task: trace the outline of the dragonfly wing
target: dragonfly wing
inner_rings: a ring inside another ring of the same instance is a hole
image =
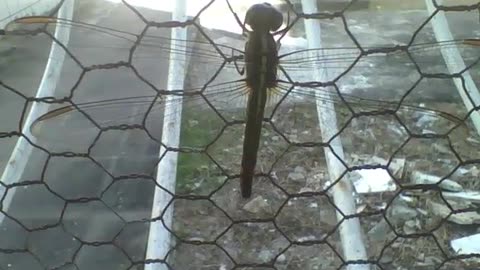
[[[40,144],[48,145],[48,149],[55,152],[85,152],[102,130],[132,126],[141,124],[147,113],[148,110],[153,114],[158,111],[155,101],[155,96],[140,97],[112,100],[108,100],[66,105],[52,110],[36,119],[30,127],[30,131]]]
[[[182,91],[163,92],[159,95],[130,96],[93,101],[73,103],[53,108],[47,113],[36,119],[30,128],[31,133],[40,142],[55,142],[57,152],[74,151],[68,147],[72,141],[77,142],[84,140],[81,144],[84,151],[92,140],[103,130],[138,128],[146,129],[156,141],[161,141],[162,123],[165,116],[164,111],[166,107],[174,107],[183,106],[183,118],[187,126],[202,122],[207,122],[215,126],[216,133],[212,136],[217,135],[224,126],[226,121],[243,120],[246,88],[242,80],[228,83],[212,85],[204,89],[200,88]],[[188,145],[193,147],[209,144],[206,140],[202,145]]]
[[[296,50],[292,52],[284,52],[280,57],[282,66],[292,81],[314,81],[309,75],[312,71],[317,70],[323,73],[324,81],[331,81],[340,78],[340,85],[345,85],[351,83],[341,78],[355,76],[355,81],[361,80],[360,74],[365,77],[372,78],[386,76],[397,70],[398,77],[398,70],[404,69],[410,72],[417,72],[417,68],[427,74],[452,74],[461,72],[465,68],[475,64],[480,60],[478,56],[480,41],[476,39],[460,39],[447,41],[415,43],[408,46],[394,45],[379,47],[364,47],[364,54],[356,47],[331,47]],[[460,54],[465,64],[452,63],[452,59],[448,58],[450,69],[446,66],[442,54]]]
[[[465,113],[460,110],[443,110],[442,105],[434,104],[436,102],[451,102],[454,95],[451,91],[454,87],[451,80],[443,80],[424,78],[420,81],[420,71],[431,74],[448,75],[463,71],[460,66],[455,70],[448,69],[441,55],[442,51],[459,51],[462,55],[466,66],[474,64],[480,60],[478,56],[479,42],[475,39],[436,42],[416,43],[407,46],[392,46],[364,48],[364,53],[362,57],[351,48],[327,48],[299,51],[283,54],[281,63],[283,68],[280,72],[286,80],[302,82],[318,81],[318,77],[314,77],[315,73],[320,74],[324,83],[334,79],[338,88],[331,91],[337,107],[343,107],[345,112],[368,115],[390,114],[394,112],[404,120],[404,124],[414,133],[433,132],[443,134],[461,123]],[[317,86],[311,98],[318,98],[319,93],[326,93]],[[478,76],[474,69],[468,69],[473,77]],[[300,63],[299,67],[292,66],[296,63]],[[398,81],[398,76],[406,79]],[[307,69],[302,68],[303,63]],[[312,92],[303,90],[299,92]]]
[[[57,27],[70,27],[71,38],[67,47],[68,53],[79,65],[85,67],[124,62],[130,62],[135,63],[137,68],[147,73],[149,66],[167,61],[174,54],[185,54],[189,56],[195,55],[205,64],[219,65],[234,54],[238,57],[237,61],[241,62],[242,51],[236,48],[220,44],[213,44],[204,39],[200,40],[194,37],[184,41],[184,46],[177,47],[175,51],[171,50],[170,45],[172,41],[170,37],[170,28],[161,28],[151,27],[144,31],[144,22],[131,13],[132,18],[128,18],[129,24],[109,21],[92,23],[70,20],[47,16],[30,16],[19,18],[7,24],[4,31],[5,35],[24,36],[51,32]],[[107,25],[122,25],[123,29],[116,29]],[[123,22],[127,18],[122,18]]]
[[[327,142],[332,138],[321,138],[320,128],[318,124],[317,108],[331,110],[332,116],[336,117],[336,123],[339,129],[349,125],[353,118],[362,119],[388,118],[396,132],[405,131],[404,124],[412,133],[423,133],[428,131],[428,127],[436,127],[431,132],[442,134],[459,125],[463,125],[463,120],[466,113],[445,104],[426,102],[417,96],[405,100],[383,99],[376,99],[367,94],[359,95],[344,93],[332,86],[324,87],[303,87],[297,86],[293,87],[289,83],[284,83],[277,88],[276,93],[278,102],[274,103],[271,116],[274,123],[286,134],[302,131],[302,133],[286,137],[295,142]],[[402,125],[395,117],[399,117],[403,121]]]

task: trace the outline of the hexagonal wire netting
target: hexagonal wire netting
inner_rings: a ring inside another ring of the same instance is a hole
[[[318,1],[320,13],[315,10],[314,1],[277,1],[271,3],[285,14],[282,30],[274,36],[281,42],[278,87],[270,94],[264,119],[252,196],[246,199],[240,197],[239,182],[247,89],[242,77],[244,38],[240,22],[251,2],[217,0],[188,2],[188,19],[170,18],[169,2],[150,8],[147,1],[78,1],[72,14],[73,1],[64,0],[57,16],[14,21],[6,27],[3,42],[13,49],[2,55],[0,74],[1,115],[0,139],[2,168],[0,226],[0,269],[367,269],[480,269],[477,233],[479,176],[478,95],[474,82],[478,80],[478,1]],[[180,136],[165,133],[177,124]],[[169,72],[169,64],[181,68]],[[170,118],[181,113],[181,120]],[[47,92],[37,92],[38,85]]]

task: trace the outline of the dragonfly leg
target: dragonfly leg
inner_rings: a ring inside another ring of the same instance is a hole
[[[235,11],[233,9],[229,1],[230,0],[226,0],[228,6],[230,11],[234,16],[235,19],[241,28],[243,29],[242,34],[243,36],[247,36],[245,35],[246,31],[247,33],[250,32],[246,29],[245,24],[246,23],[242,23]]]
[[[290,28],[289,23],[290,25],[290,10],[288,10],[287,15],[287,21],[286,25],[283,29],[276,31],[276,32],[272,34],[275,35],[281,34],[277,41],[276,42],[277,47],[277,51],[279,51],[281,46],[281,39],[286,35]]]
[[[279,39],[278,41],[277,39],[276,44],[277,51],[279,51],[281,47],[281,43]]]
[[[235,67],[237,71],[240,75],[244,75],[245,68],[243,67],[240,69],[238,65],[237,60],[235,57],[232,58],[234,59],[233,62]],[[234,55],[233,48],[232,49],[232,56],[234,56]]]

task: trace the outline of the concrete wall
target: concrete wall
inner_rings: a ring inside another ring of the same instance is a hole
[[[38,15],[44,15],[49,12],[59,4],[60,0],[0,0],[0,29],[3,29],[6,24],[16,18],[25,16]]]
[[[426,10],[425,0],[369,0],[369,8],[375,10],[375,9],[390,10],[396,11],[397,10]],[[447,6],[460,5],[469,5],[476,4],[477,0],[447,0],[439,1],[437,0],[437,3]]]

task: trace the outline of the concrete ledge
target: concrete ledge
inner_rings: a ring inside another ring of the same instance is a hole
[[[426,10],[425,2],[417,0],[400,0],[396,1],[374,0],[358,0],[348,9],[349,11],[362,10],[387,10],[391,11],[412,10]],[[320,8],[320,10],[327,11],[337,11],[341,10],[347,6],[353,0],[316,0],[317,4]],[[444,0],[442,4],[446,6],[461,5],[470,5],[475,1],[469,0]],[[299,11],[301,8],[300,0],[290,0]]]

